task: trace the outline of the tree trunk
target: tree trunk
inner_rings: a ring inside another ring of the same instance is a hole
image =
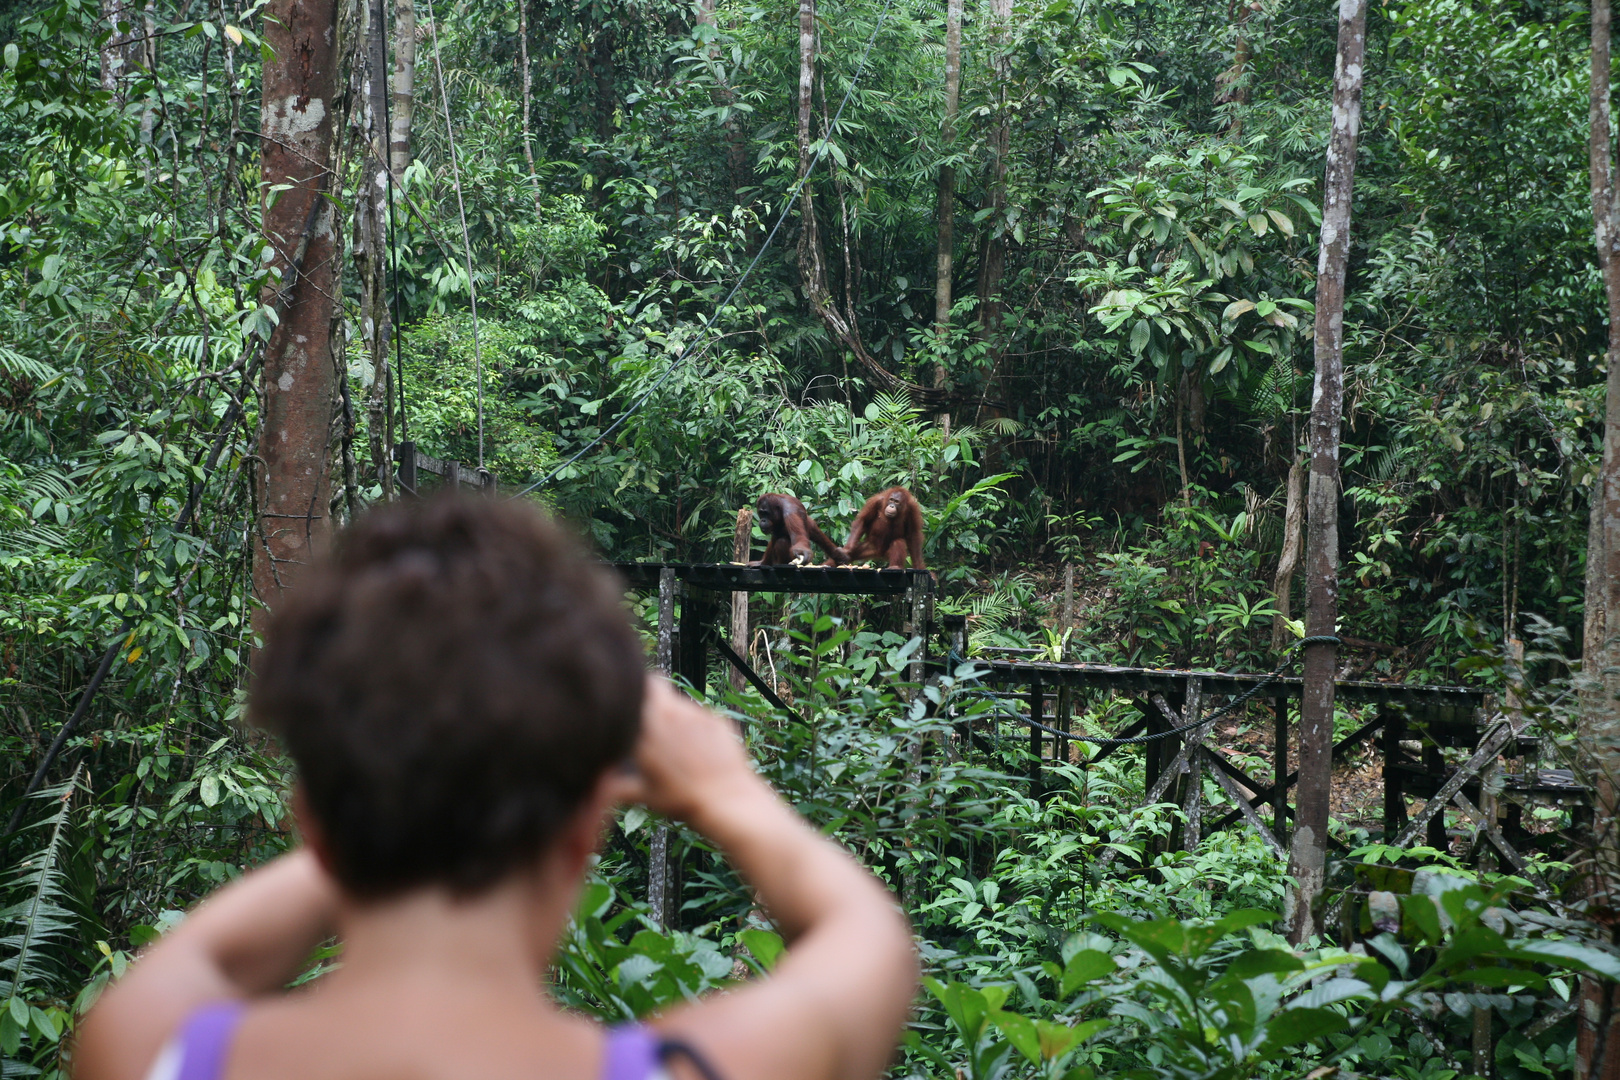
[[[815,307],[825,302],[825,276],[811,184],[808,179],[813,160],[811,149],[811,133],[816,47],[815,0],[799,0],[799,66],[796,141],[798,156],[797,176],[800,182],[800,231],[797,254],[807,300]]]
[[[532,147],[531,113],[532,91],[532,73],[527,46],[528,31],[527,10],[528,0],[518,0],[519,28],[519,61],[521,66],[522,114],[522,135],[523,149],[530,179],[531,192],[537,218],[541,215],[541,202],[535,162]]]
[[[614,134],[616,103],[616,76],[614,55],[615,35],[613,27],[599,22],[595,31],[592,54],[593,60],[592,65],[595,81],[595,98],[598,140],[603,143],[609,142]]]
[[[1301,457],[1295,460],[1289,470],[1286,486],[1286,506],[1283,533],[1283,544],[1274,581],[1274,605],[1278,613],[1272,621],[1272,649],[1281,652],[1289,643],[1287,624],[1290,617],[1292,580],[1297,570],[1301,554],[1305,480],[1306,476],[1305,459]]]
[[[1218,89],[1215,99],[1217,105],[1226,104],[1247,105],[1250,97],[1247,71],[1253,51],[1246,35],[1246,25],[1253,13],[1260,8],[1260,4],[1251,0],[1234,0],[1229,5],[1228,18],[1236,26],[1232,65],[1215,78]],[[1235,141],[1241,140],[1243,132],[1241,113],[1232,109],[1229,113],[1228,137]]]
[[[261,116],[261,169],[263,231],[272,251],[270,265],[281,275],[278,289],[264,299],[282,312],[265,350],[255,482],[258,535],[254,553],[254,588],[262,603],[272,607],[320,546],[329,531],[330,451],[335,384],[329,338],[334,306],[335,223],[329,200],[333,138],[333,101],[338,89],[338,44],[334,0],[272,0],[265,9],[264,42],[271,56],[264,64]]]
[[[809,175],[813,163],[811,130],[816,67],[816,0],[799,0],[799,46],[800,60],[797,108],[797,137],[800,216],[801,225],[797,248],[797,263],[806,300],[839,345],[853,354],[881,391],[905,390],[919,407],[928,408],[945,400],[941,393],[900,378],[879,364],[863,344],[857,324],[832,301]]]
[[[392,328],[386,287],[388,266],[387,222],[389,189],[388,143],[393,133],[385,130],[388,91],[384,0],[366,0],[362,7],[361,33],[363,42],[359,118],[359,132],[364,149],[361,161],[361,183],[355,199],[353,261],[360,288],[360,324],[371,380],[367,395],[368,445],[373,471],[386,500],[392,500],[394,492],[392,433],[389,424],[389,350]]]
[[[411,162],[410,137],[414,104],[414,83],[416,44],[416,14],[413,0],[395,0],[394,63],[392,89],[392,110],[389,139],[389,167],[397,183]]]
[[[1326,162],[1315,319],[1315,383],[1310,424],[1306,585],[1306,635],[1333,635],[1336,631],[1338,576],[1337,510],[1339,491],[1339,443],[1343,390],[1343,314],[1350,239],[1353,181],[1361,105],[1365,44],[1366,0],[1340,0],[1340,19],[1333,91],[1332,126]],[[1326,643],[1306,646],[1301,711],[1299,782],[1289,872],[1295,883],[1290,892],[1290,939],[1298,944],[1321,930],[1313,921],[1312,902],[1323,885],[1331,780],[1336,646]]]
[[[940,165],[938,178],[935,328],[941,353],[934,372],[934,386],[942,388],[947,385],[949,372],[944,351],[948,343],[952,302],[952,271],[954,240],[955,166],[947,162]],[[947,0],[945,71],[945,109],[941,134],[941,153],[948,156],[954,152],[954,131],[959,108],[961,35],[963,8],[962,0]]]
[[[1592,872],[1588,880],[1595,913],[1607,924],[1611,941],[1619,936],[1614,918],[1620,874],[1620,836],[1615,832],[1620,786],[1616,784],[1617,739],[1620,735],[1620,676],[1616,644],[1620,629],[1620,215],[1613,170],[1611,106],[1611,10],[1609,0],[1593,0],[1591,7],[1591,46],[1589,163],[1594,236],[1606,294],[1609,338],[1606,359],[1606,403],[1601,470],[1591,489],[1582,660],[1583,683],[1580,746],[1588,756],[1583,763],[1595,800],[1591,838]],[[1578,1033],[1576,1076],[1596,1080],[1620,1076],[1620,1020],[1615,984],[1588,979],[1583,981]]]
[[[1007,203],[1006,185],[1007,161],[1010,150],[1010,115],[1007,108],[1008,88],[1011,76],[1010,40],[1011,0],[991,0],[990,52],[995,109],[988,144],[991,156],[988,180],[988,210],[979,278],[979,307],[981,334],[990,347],[987,353],[992,380],[998,366],[1000,351],[998,344],[1001,307],[1001,289],[1007,242],[1005,226]]]
[[[127,73],[127,55],[132,40],[129,10],[124,0],[102,0],[101,6],[102,18],[110,30],[110,35],[99,48],[99,81],[102,89],[112,94],[116,105],[120,108],[124,106],[123,78]]]

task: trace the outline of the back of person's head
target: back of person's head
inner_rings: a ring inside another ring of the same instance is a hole
[[[249,707],[253,719],[282,737],[294,761],[336,878],[353,895],[377,899],[430,883],[473,894],[534,863],[606,769],[630,755],[639,727],[644,671],[640,644],[627,619],[613,574],[590,559],[581,544],[525,502],[443,497],[376,508],[337,538],[331,555],[287,592],[269,619]]]

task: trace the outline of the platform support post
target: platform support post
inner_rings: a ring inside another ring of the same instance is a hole
[[[1431,778],[1431,786],[1440,786],[1446,778],[1447,772],[1444,757],[1438,744],[1431,739],[1425,738],[1423,748],[1423,762],[1424,768]],[[1445,822],[1446,807],[1442,804],[1427,822],[1426,843],[1431,847],[1443,852],[1448,850],[1449,838],[1446,831]]]
[[[907,610],[906,636],[919,636],[920,643],[909,665],[908,679],[913,687],[913,695],[920,693],[926,669],[931,605],[931,581],[924,572],[915,572],[906,592]]]
[[[1066,683],[1058,688],[1056,709],[1057,713],[1055,726],[1065,732],[1069,732],[1071,728],[1071,688]],[[1070,763],[1070,740],[1063,737],[1057,737],[1054,758],[1057,763],[1066,764]]]
[[[1285,848],[1289,843],[1287,779],[1289,771],[1289,702],[1287,696],[1279,695],[1273,698],[1274,728],[1274,756],[1272,802],[1273,821],[1272,832]]]
[[[1039,727],[1031,726],[1029,730],[1031,762],[1029,768],[1032,798],[1038,798],[1041,793],[1041,767],[1043,748],[1043,732]],[[1043,704],[1044,696],[1042,683],[1038,679],[1031,681],[1028,700],[1031,719],[1038,724],[1043,722]]]
[[[398,467],[398,478],[401,489],[410,497],[419,497],[417,467],[416,443],[407,440],[399,443],[396,448],[396,456]]]
[[[731,596],[731,623],[730,627],[731,647],[736,654],[746,660],[750,658],[749,647],[751,633],[749,611],[749,594],[745,591],[732,591]],[[733,562],[746,564],[750,551],[754,512],[752,508],[744,507],[738,511],[734,531]],[[741,694],[745,685],[745,679],[741,671],[733,667],[730,672],[730,687],[734,693]]]
[[[1165,762],[1164,747],[1166,739],[1154,739],[1144,744],[1144,790],[1150,790],[1158,779]],[[1165,729],[1167,725],[1157,709],[1149,700],[1138,699],[1132,702],[1134,706],[1145,720],[1148,734],[1155,734]]]
[[[670,856],[670,829],[668,823],[660,821],[654,827],[649,846],[649,876],[648,899],[653,921],[663,930],[671,926],[672,906],[670,892],[671,861]],[[674,641],[675,611],[678,583],[674,568],[666,566],[660,569],[658,594],[659,604],[656,644],[656,666],[666,677],[673,673],[675,654]]]
[[[1405,736],[1405,715],[1394,708],[1386,707],[1380,711],[1384,721],[1381,737],[1383,753],[1384,803],[1384,826],[1386,842],[1398,834],[1407,822],[1403,776],[1399,769],[1403,756],[1401,743]]]

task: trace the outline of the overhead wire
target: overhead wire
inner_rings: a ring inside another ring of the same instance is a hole
[[[403,333],[398,276],[399,254],[395,222],[395,204],[402,191],[398,190],[400,178],[395,177],[393,167],[391,105],[394,89],[391,79],[383,95],[383,129],[381,136],[382,163],[385,167],[389,180],[390,195],[388,204],[387,239],[390,250],[390,283],[393,319],[392,331],[395,359],[393,373],[393,385],[398,398],[399,429],[401,442],[409,441],[408,424],[402,358],[402,341]],[[388,5],[384,5],[385,57],[386,53],[387,15]],[[394,402],[389,401],[388,405],[391,411]]]
[[[516,492],[512,497],[517,498],[548,484],[603,442],[650,399],[682,366],[705,355],[716,341],[713,332],[716,317],[728,306],[745,284],[771,246],[792,209],[802,189],[827,153],[840,119],[866,69],[871,53],[887,19],[894,0],[886,0],[852,78],[809,165],[788,193],[780,213],[760,248],[737,281],[709,316],[692,346],[682,349],[655,381],[638,395],[612,423],[551,472]]]
[[[479,333],[478,310],[469,232],[466,218],[455,134],[453,129],[439,46],[439,35],[430,0],[424,0],[424,7],[428,18],[433,39],[434,64],[438,80],[441,103],[446,129],[453,183],[457,201],[459,221],[464,243],[465,265],[469,294],[477,392],[476,405],[477,418],[478,468],[482,473],[485,465],[484,404],[484,382]]]

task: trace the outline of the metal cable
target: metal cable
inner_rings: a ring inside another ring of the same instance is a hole
[[[1341,644],[1340,639],[1332,635],[1305,636],[1291,648],[1279,665],[1252,687],[1212,713],[1181,726],[1145,735],[1123,738],[1106,738],[1066,732],[1017,713],[1000,710],[994,711],[991,715],[1013,719],[1033,728],[1067,739],[1111,747],[1142,744],[1179,735],[1214,722],[1250,700],[1267,686],[1276,681],[1292,662],[1295,654],[1304,646],[1314,644]],[[982,690],[968,690],[970,694],[983,698],[1002,699],[1019,696]],[[947,656],[958,664],[969,662],[953,650]]]
[[[888,16],[893,0],[886,1],[852,79],[827,129],[827,135],[807,169],[790,190],[781,212],[762,245],[737,282],[709,316],[696,340],[702,343],[702,349],[694,347],[685,350],[671,362],[662,375],[633,401],[629,407],[604,430],[568,459],[545,476],[515,493],[512,498],[520,497],[550,482],[601,443],[632,415],[683,365],[706,354],[714,343],[712,331],[717,314],[729,305],[753,272],[776,237],[805,183],[827,153],[832,135],[864,72],[872,50]]]
[[[463,235],[465,264],[468,281],[477,391],[476,405],[478,440],[478,467],[481,474],[485,468],[484,405],[484,383],[479,334],[479,323],[470,238],[465,212],[455,136],[452,125],[447,92],[440,56],[438,27],[434,18],[430,0],[425,0],[425,9],[433,36],[434,58],[447,134],[447,141],[461,229]]]

